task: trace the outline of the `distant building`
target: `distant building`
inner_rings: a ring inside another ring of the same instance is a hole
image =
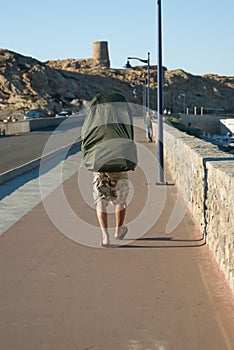
[[[106,41],[98,41],[93,43],[93,51],[92,58],[94,62],[92,63],[103,66],[110,68],[110,64],[108,48],[108,42]]]

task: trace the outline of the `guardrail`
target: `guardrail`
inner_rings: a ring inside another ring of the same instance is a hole
[[[62,154],[67,154],[68,152],[76,147],[80,146],[81,142],[81,139],[78,139],[77,141],[71,144],[68,144],[58,149],[47,154],[42,157],[39,157],[18,167],[15,168],[0,174],[0,185],[9,181],[32,170],[38,168],[40,165],[41,161],[45,162],[49,161]]]

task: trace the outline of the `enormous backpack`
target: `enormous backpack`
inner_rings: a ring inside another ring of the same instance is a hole
[[[85,166],[91,171],[100,172],[116,172],[134,170],[137,164],[137,155],[136,146],[134,142],[134,133],[131,109],[123,96],[119,94],[98,94],[93,98],[87,111],[87,115],[84,122],[82,130],[82,153]]]

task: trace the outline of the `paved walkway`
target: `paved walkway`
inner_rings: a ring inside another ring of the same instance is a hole
[[[126,221],[129,227],[129,233],[123,245],[117,248],[106,249],[96,248],[101,238],[91,197],[89,175],[81,168],[78,176],[76,169],[79,162],[79,155],[72,155],[63,165],[64,181],[63,186],[56,188],[56,181],[60,179],[56,169],[44,175],[46,186],[35,178],[10,192],[1,202],[2,234],[0,238],[0,349],[7,350],[170,350],[234,350],[234,319],[233,298],[224,280],[193,222],[178,199],[177,189],[174,185],[156,186],[155,164],[146,164],[154,160],[155,144],[146,144],[143,130],[137,130],[136,136],[139,144],[140,167],[130,174],[131,190]],[[39,194],[39,188],[45,198],[42,202]],[[109,224],[113,222],[113,213]],[[148,168],[144,169],[144,163]]]

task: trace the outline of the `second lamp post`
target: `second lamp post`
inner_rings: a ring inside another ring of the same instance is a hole
[[[147,60],[136,57],[128,57],[127,60],[128,60],[126,66],[124,67],[128,68],[132,68],[132,67],[128,61],[134,59],[144,63],[147,63],[147,110],[149,113],[150,109],[150,52],[148,52],[148,58]]]

